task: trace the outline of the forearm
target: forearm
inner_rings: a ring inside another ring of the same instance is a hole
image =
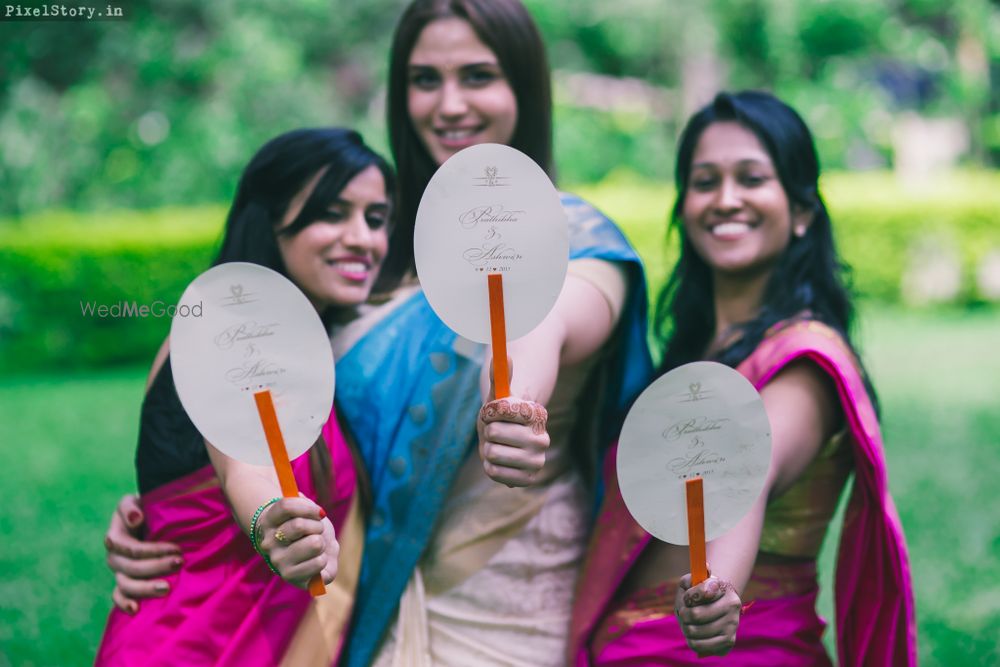
[[[544,320],[531,332],[508,344],[508,352],[512,362],[511,392],[513,396],[546,404],[555,389],[560,367],[580,363],[596,353],[608,341],[616,321],[605,295],[590,282],[578,276],[569,275],[556,303]],[[484,398],[488,395],[491,356],[485,366],[481,382]]]
[[[767,492],[760,496],[746,516],[726,534],[710,542],[707,546],[707,559],[711,569],[711,574],[719,578],[730,582],[742,597],[756,560],[767,499]]]
[[[212,463],[220,480],[220,486],[233,512],[234,517],[245,534],[250,535],[252,517],[257,509],[269,500],[282,495],[279,483],[273,468],[266,466],[253,466],[232,459],[206,443]]]
[[[560,362],[560,353],[565,340],[565,333],[559,321],[550,314],[548,318],[531,332],[518,340],[508,343],[508,353],[511,363],[511,375],[510,388],[512,396],[546,404],[552,396],[558,377]],[[480,383],[484,401],[488,399],[490,393],[492,357],[492,349],[483,370]]]

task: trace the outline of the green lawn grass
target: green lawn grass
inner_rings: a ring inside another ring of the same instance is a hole
[[[1000,439],[1000,356],[993,351],[1000,313],[926,313],[865,308],[860,339],[882,399],[891,484],[909,540],[917,598],[921,656],[923,665],[994,665],[1000,655],[997,628],[1000,624],[1000,536],[996,508],[996,446]],[[0,438],[5,456],[0,472],[3,505],[0,515],[0,573],[0,665],[90,665],[110,606],[111,577],[103,562],[102,533],[118,495],[134,488],[132,458],[145,370],[133,369],[68,376],[24,376],[0,380]],[[831,539],[823,555],[824,579],[830,578]],[[829,618],[829,594],[820,601]]]
[[[859,341],[882,404],[883,427],[891,488],[907,536],[916,597],[921,665],[1000,665],[1000,529],[1000,520],[996,508],[998,466],[996,448],[1000,441],[1000,357],[995,350],[1000,312],[953,312],[923,313],[870,306],[862,310]],[[826,584],[819,606],[827,619],[832,617],[830,585],[837,538],[829,537],[820,565]]]
[[[102,535],[116,500],[124,491],[134,490],[133,460],[138,412],[144,384],[144,371],[130,370],[71,376],[24,377],[0,380],[0,438],[4,454],[0,474],[3,503],[0,513],[0,536],[4,537],[0,559],[0,665],[91,665],[108,610],[111,576],[103,562]]]

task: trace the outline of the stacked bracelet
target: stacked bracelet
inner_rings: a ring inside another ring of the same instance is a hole
[[[260,550],[260,546],[257,539],[257,522],[264,511],[270,506],[281,499],[280,497],[274,497],[259,506],[252,517],[251,524],[250,537],[251,543],[254,549],[265,561],[271,571],[280,576],[280,574],[271,562],[270,558]]]

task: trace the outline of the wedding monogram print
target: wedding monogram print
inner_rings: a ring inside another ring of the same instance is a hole
[[[668,471],[680,479],[685,479],[697,476],[709,476],[716,472],[716,466],[725,465],[728,459],[705,442],[711,440],[729,426],[730,418],[703,414],[690,415],[690,410],[699,408],[685,408],[689,415],[670,425],[662,431],[661,436],[666,442],[674,443],[680,441],[687,443],[683,453],[667,461],[666,466]],[[716,402],[713,398],[715,393],[698,381],[689,383],[687,391],[675,396],[676,403],[708,402],[704,409],[711,413]]]
[[[502,204],[494,204],[475,207],[463,213],[459,217],[459,221],[462,227],[466,229],[471,229],[476,227],[480,222],[494,225],[502,223],[519,222],[521,217],[525,214],[525,210],[506,210]]]
[[[233,384],[240,384],[257,382],[260,386],[264,386],[264,380],[268,380],[284,374],[286,370],[275,363],[262,359],[250,362],[245,362],[240,366],[229,369],[225,375],[226,379]],[[252,387],[248,386],[243,389],[248,390]]]
[[[484,168],[484,176],[480,177],[475,177],[473,180],[478,182],[474,184],[479,187],[504,187],[509,185],[510,177],[500,176],[497,166],[488,166]]]
[[[219,349],[226,350],[230,349],[237,343],[258,338],[273,336],[278,325],[277,323],[259,324],[255,321],[252,320],[243,322],[228,327],[214,337],[214,343]]]
[[[462,256],[468,263],[481,272],[498,272],[502,273],[510,270],[510,264],[524,258],[516,250],[502,243],[498,243],[494,245],[487,244],[477,247],[470,248],[464,251]]]
[[[245,320],[228,326],[213,337],[213,342],[217,349],[225,353],[227,359],[239,360],[237,365],[231,367],[225,371],[224,376],[227,381],[240,387],[242,391],[250,391],[273,385],[277,378],[286,373],[286,369],[272,359],[268,353],[266,341],[278,334],[279,324],[275,322],[261,323],[254,320]],[[242,284],[229,285],[229,295],[220,299],[222,306],[232,306],[252,302],[254,293],[246,291]]]
[[[255,294],[250,292],[245,292],[244,288],[242,284],[236,284],[234,285],[230,285],[230,295],[221,300],[223,306],[230,306],[241,305],[255,301],[258,299],[252,298]]]
[[[525,214],[525,210],[509,210],[500,204],[479,206],[462,213],[459,217],[461,227],[472,230],[480,223],[486,225],[480,244],[466,249],[462,253],[462,257],[478,272],[503,273],[511,270],[514,264],[524,259],[523,255],[516,248],[503,241],[503,234],[500,230],[503,224],[520,222],[520,217]]]
[[[694,402],[704,400],[710,398],[714,394],[710,390],[702,388],[702,384],[699,382],[689,383],[688,393],[684,395],[687,397],[681,400],[685,402]]]
[[[701,433],[709,431],[714,431],[722,429],[725,423],[731,420],[727,418],[722,418],[696,417],[675,423],[663,431],[663,436],[666,440],[671,441],[676,440],[685,435]]]

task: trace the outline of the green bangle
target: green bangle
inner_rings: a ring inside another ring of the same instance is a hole
[[[262,556],[270,569],[276,574],[280,575],[276,569],[271,563],[269,557],[261,551],[257,539],[257,523],[264,510],[281,499],[281,497],[274,497],[259,506],[253,515],[251,522],[250,541],[255,551]]]
[[[265,562],[271,571],[276,575],[280,577],[281,575],[279,571],[275,567],[268,556],[261,554]]]

